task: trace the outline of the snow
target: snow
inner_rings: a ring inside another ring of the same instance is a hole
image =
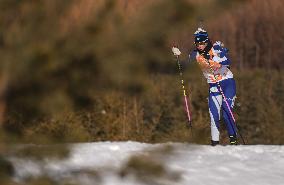
[[[222,184],[239,185],[284,185],[284,146],[270,145],[250,145],[228,146],[218,146],[214,147],[205,145],[200,145],[180,143],[148,144],[128,141],[130,142],[105,142],[74,144],[69,146],[71,151],[70,156],[63,160],[50,159],[46,158],[40,161],[33,159],[28,160],[15,157],[9,158],[16,170],[14,180],[18,182],[22,182],[30,177],[34,177],[46,175],[59,182],[63,179],[68,179],[83,185],[143,185],[141,184],[173,185],[177,184],[182,185],[218,185]],[[146,164],[152,165],[156,163],[166,167],[163,175],[151,171],[142,178],[143,174],[138,171],[126,171],[126,175],[122,176],[121,172],[126,169],[129,159],[133,156],[140,156],[141,159],[149,160]]]

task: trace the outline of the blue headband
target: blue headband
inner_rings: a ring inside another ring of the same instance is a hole
[[[208,34],[206,33],[196,33],[198,34],[194,34],[194,36],[208,36]]]

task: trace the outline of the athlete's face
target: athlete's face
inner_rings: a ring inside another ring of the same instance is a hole
[[[199,42],[201,43],[197,43],[196,46],[198,49],[199,50],[203,51],[206,47],[207,45],[207,43],[203,42]]]

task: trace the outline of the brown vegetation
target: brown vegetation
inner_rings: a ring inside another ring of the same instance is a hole
[[[248,4],[244,5],[240,8],[235,9],[223,15],[218,19],[216,19],[209,23],[208,27],[213,38],[217,39],[221,38],[230,49],[233,61],[238,61],[234,63],[238,69],[243,70],[247,68],[257,68],[276,69],[283,68],[282,58],[284,57],[283,47],[284,35],[284,24],[283,15],[284,1],[278,0],[272,0],[268,1],[262,0],[251,0]]]
[[[4,123],[4,129],[17,135],[25,142],[46,142],[46,137],[58,141],[94,141],[117,140],[134,140],[146,142],[155,142],[178,141],[182,142],[209,143],[209,117],[207,109],[207,85],[196,65],[189,66],[185,72],[193,114],[193,133],[186,128],[186,120],[175,61],[170,52],[169,42],[177,39],[182,48],[191,48],[192,36],[198,16],[204,16],[210,36],[214,39],[222,40],[229,49],[233,64],[233,71],[237,79],[238,99],[236,110],[239,127],[245,138],[251,144],[257,143],[280,144],[284,142],[283,111],[283,78],[281,74],[283,70],[281,59],[283,55],[283,33],[282,12],[283,4],[282,0],[264,1],[251,0],[230,10],[230,3],[211,0],[204,4],[191,1],[134,1],[121,0],[117,1],[107,0],[94,1],[90,0],[66,1],[59,2],[55,0],[34,2],[28,1],[23,2],[3,0],[0,22],[1,77],[0,82],[0,116]],[[222,131],[225,144],[225,132]],[[187,51],[183,50],[185,57]]]

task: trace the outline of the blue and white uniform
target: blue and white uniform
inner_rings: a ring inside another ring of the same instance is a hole
[[[236,86],[235,81],[233,78],[233,74],[229,68],[231,62],[227,55],[228,50],[222,47],[221,42],[215,42],[207,53],[209,56],[205,57],[197,51],[191,53],[190,57],[195,58],[199,65],[202,71],[205,78],[206,78],[209,85],[209,95],[208,100],[209,108],[209,112],[211,120],[211,135],[212,141],[219,141],[220,132],[219,131],[220,126],[221,112],[225,122],[229,137],[236,136],[236,129],[234,121],[230,113],[230,111],[223,98],[219,88],[217,84],[219,83],[230,107],[233,109],[236,96]],[[219,67],[212,68],[212,64]]]

